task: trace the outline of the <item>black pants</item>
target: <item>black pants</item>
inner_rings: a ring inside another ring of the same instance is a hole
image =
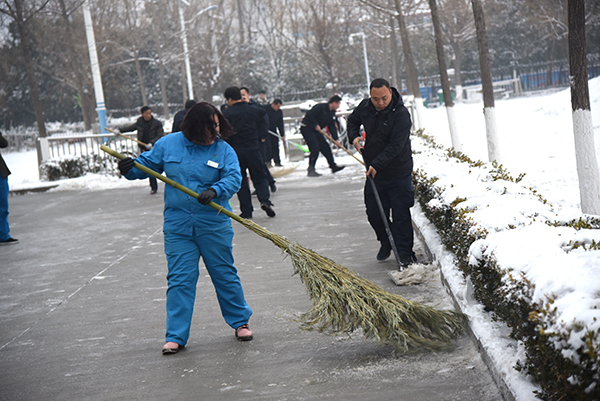
[[[410,209],[414,204],[414,191],[412,185],[412,173],[407,173],[402,175],[390,178],[382,179],[375,179],[377,189],[399,256],[409,255],[414,256],[413,248],[414,238]],[[382,245],[389,245],[389,241],[382,218],[381,213],[376,200],[372,185],[367,178],[364,190],[364,198],[368,220]],[[390,210],[391,212],[391,222],[390,219]]]
[[[267,166],[268,142],[268,138],[265,142],[261,142],[259,146],[263,160],[266,163],[263,163],[264,167],[265,173],[267,176],[267,181],[269,186],[270,186],[275,183],[275,181]]]
[[[153,191],[157,191],[158,188],[157,179],[153,177],[149,177],[149,180],[150,186]],[[140,145],[139,150],[140,148],[140,154],[143,153],[147,151],[144,147],[143,149]]]
[[[331,169],[335,166],[334,158],[329,144],[322,134],[309,127],[303,126],[301,129],[301,133],[304,138],[306,143],[308,146],[310,151],[309,160],[309,164],[308,171],[314,170],[319,153],[319,152],[324,155]]]
[[[150,184],[150,186],[153,191],[157,191],[158,188],[157,179],[153,177],[151,177],[149,178]]]
[[[279,146],[280,138],[276,137],[269,133],[266,140],[267,146],[267,156],[266,160],[268,164],[273,160],[276,165],[280,165],[281,163],[279,151]]]
[[[253,209],[250,190],[247,175],[248,170],[260,203],[262,204],[273,205],[270,201],[270,195],[268,185],[268,179],[265,171],[268,171],[262,157],[260,150],[257,146],[256,148],[237,148],[235,149],[239,162],[241,171],[242,179],[241,187],[237,194],[240,205],[241,212],[246,215],[252,215]]]

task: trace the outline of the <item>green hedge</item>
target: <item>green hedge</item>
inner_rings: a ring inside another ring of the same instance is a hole
[[[80,156],[79,157],[73,156],[49,159],[45,161],[40,165],[41,179],[44,181],[56,181],[62,179],[81,177],[87,173],[96,173],[101,172],[114,173],[115,169],[114,163],[110,159],[102,158],[94,154],[86,157]]]
[[[444,203],[442,195],[445,189],[436,186],[437,178],[427,176],[425,171],[417,169],[413,176],[415,195],[426,217],[436,226],[444,245],[456,255],[459,269],[473,282],[475,298],[493,313],[493,318],[505,322],[511,329],[511,338],[522,342],[526,350],[526,360],[520,362],[513,368],[531,375],[540,385],[542,391],[536,394],[538,398],[555,401],[590,400],[600,400],[600,333],[591,331],[578,322],[559,333],[547,333],[548,326],[555,325],[559,318],[553,305],[554,299],[548,297],[541,305],[532,301],[535,285],[524,276],[515,277],[513,272],[499,266],[493,255],[485,256],[474,265],[469,263],[469,248],[476,240],[486,238],[488,233],[482,229],[476,229],[469,215],[471,210],[456,206],[466,199],[459,198],[450,204]],[[566,223],[547,222],[555,226],[565,225],[578,229],[587,228],[596,229],[600,228],[600,220],[592,218],[583,218]],[[566,344],[570,335],[580,336],[583,346],[571,351],[573,355],[569,359],[563,355],[564,348],[558,350],[554,344],[561,343]],[[449,148],[445,151],[448,161],[468,163],[471,168],[481,168],[485,163],[470,160],[467,156]],[[514,178],[500,165],[494,164],[488,175],[491,180],[521,181],[524,175]],[[432,138],[418,132],[417,136],[421,137],[433,149],[442,150]],[[570,244],[573,248],[578,247],[597,250],[600,245],[593,242],[589,244]],[[531,188],[542,204],[548,202]]]

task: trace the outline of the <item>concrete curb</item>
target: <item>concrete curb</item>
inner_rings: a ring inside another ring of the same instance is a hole
[[[503,370],[486,346],[484,341],[478,333],[476,326],[483,317],[488,323],[505,325],[499,322],[493,322],[488,316],[484,316],[480,313],[475,316],[472,308],[468,307],[468,297],[473,302],[478,303],[473,299],[470,281],[465,281],[464,287],[458,288],[450,282],[456,282],[457,276],[462,276],[462,274],[450,258],[454,259],[454,255],[443,246],[435,227],[425,216],[418,203],[412,209],[414,231],[425,245],[433,260],[440,262],[440,273],[442,282],[457,309],[469,317],[468,333],[477,347],[492,377],[499,389],[504,399],[508,401],[537,400],[533,392],[541,389],[536,387],[518,372],[513,369],[514,364]],[[517,342],[503,335],[499,340],[513,343],[515,349],[519,349]],[[434,249],[443,249],[437,252],[431,252],[430,244],[434,245]],[[530,391],[522,391],[529,386]],[[509,375],[505,369],[509,369]]]

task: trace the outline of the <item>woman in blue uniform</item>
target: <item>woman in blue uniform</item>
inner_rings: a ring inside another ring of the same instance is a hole
[[[162,350],[164,355],[177,353],[188,341],[199,274],[199,259],[202,258],[214,285],[222,314],[225,320],[235,331],[236,338],[243,341],[251,340],[253,335],[247,324],[252,312],[245,300],[243,290],[234,263],[232,252],[233,231],[230,218],[207,205],[211,200],[231,212],[229,200],[239,190],[241,183],[240,169],[236,153],[223,139],[234,133],[231,126],[221,113],[209,103],[203,102],[191,107],[182,124],[182,132],[173,133],[163,137],[156,142],[151,151],[142,153],[135,161],[160,173],[165,172],[168,177],[199,194],[197,199],[170,186],[165,186],[164,233],[164,243],[168,264],[167,316],[166,342]],[[119,162],[119,170],[128,179],[145,179],[148,175],[133,167],[134,159],[126,158]]]

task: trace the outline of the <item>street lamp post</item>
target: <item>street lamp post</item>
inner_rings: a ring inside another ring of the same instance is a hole
[[[89,55],[90,58],[96,104],[96,109],[98,116],[101,134],[108,133],[106,130],[107,122],[104,96],[99,65],[91,15],[89,4],[88,0],[83,2],[83,11]]]
[[[364,57],[365,69],[367,84],[367,93],[369,92],[370,80],[369,69],[368,62],[366,45],[365,36],[364,32],[357,32],[359,33],[354,33],[349,36],[349,41],[350,45],[353,45],[353,37],[356,36],[362,36],[363,53]]]
[[[184,19],[183,7],[179,3],[179,16],[181,28],[181,38],[183,43],[184,57],[184,62],[187,81],[188,93],[188,99],[194,99],[193,87],[192,80],[188,46],[187,39],[186,21]],[[197,17],[203,13],[217,8],[217,5],[211,5],[197,13],[192,20]],[[188,1],[184,0],[181,0],[181,2],[188,6],[190,5]]]

